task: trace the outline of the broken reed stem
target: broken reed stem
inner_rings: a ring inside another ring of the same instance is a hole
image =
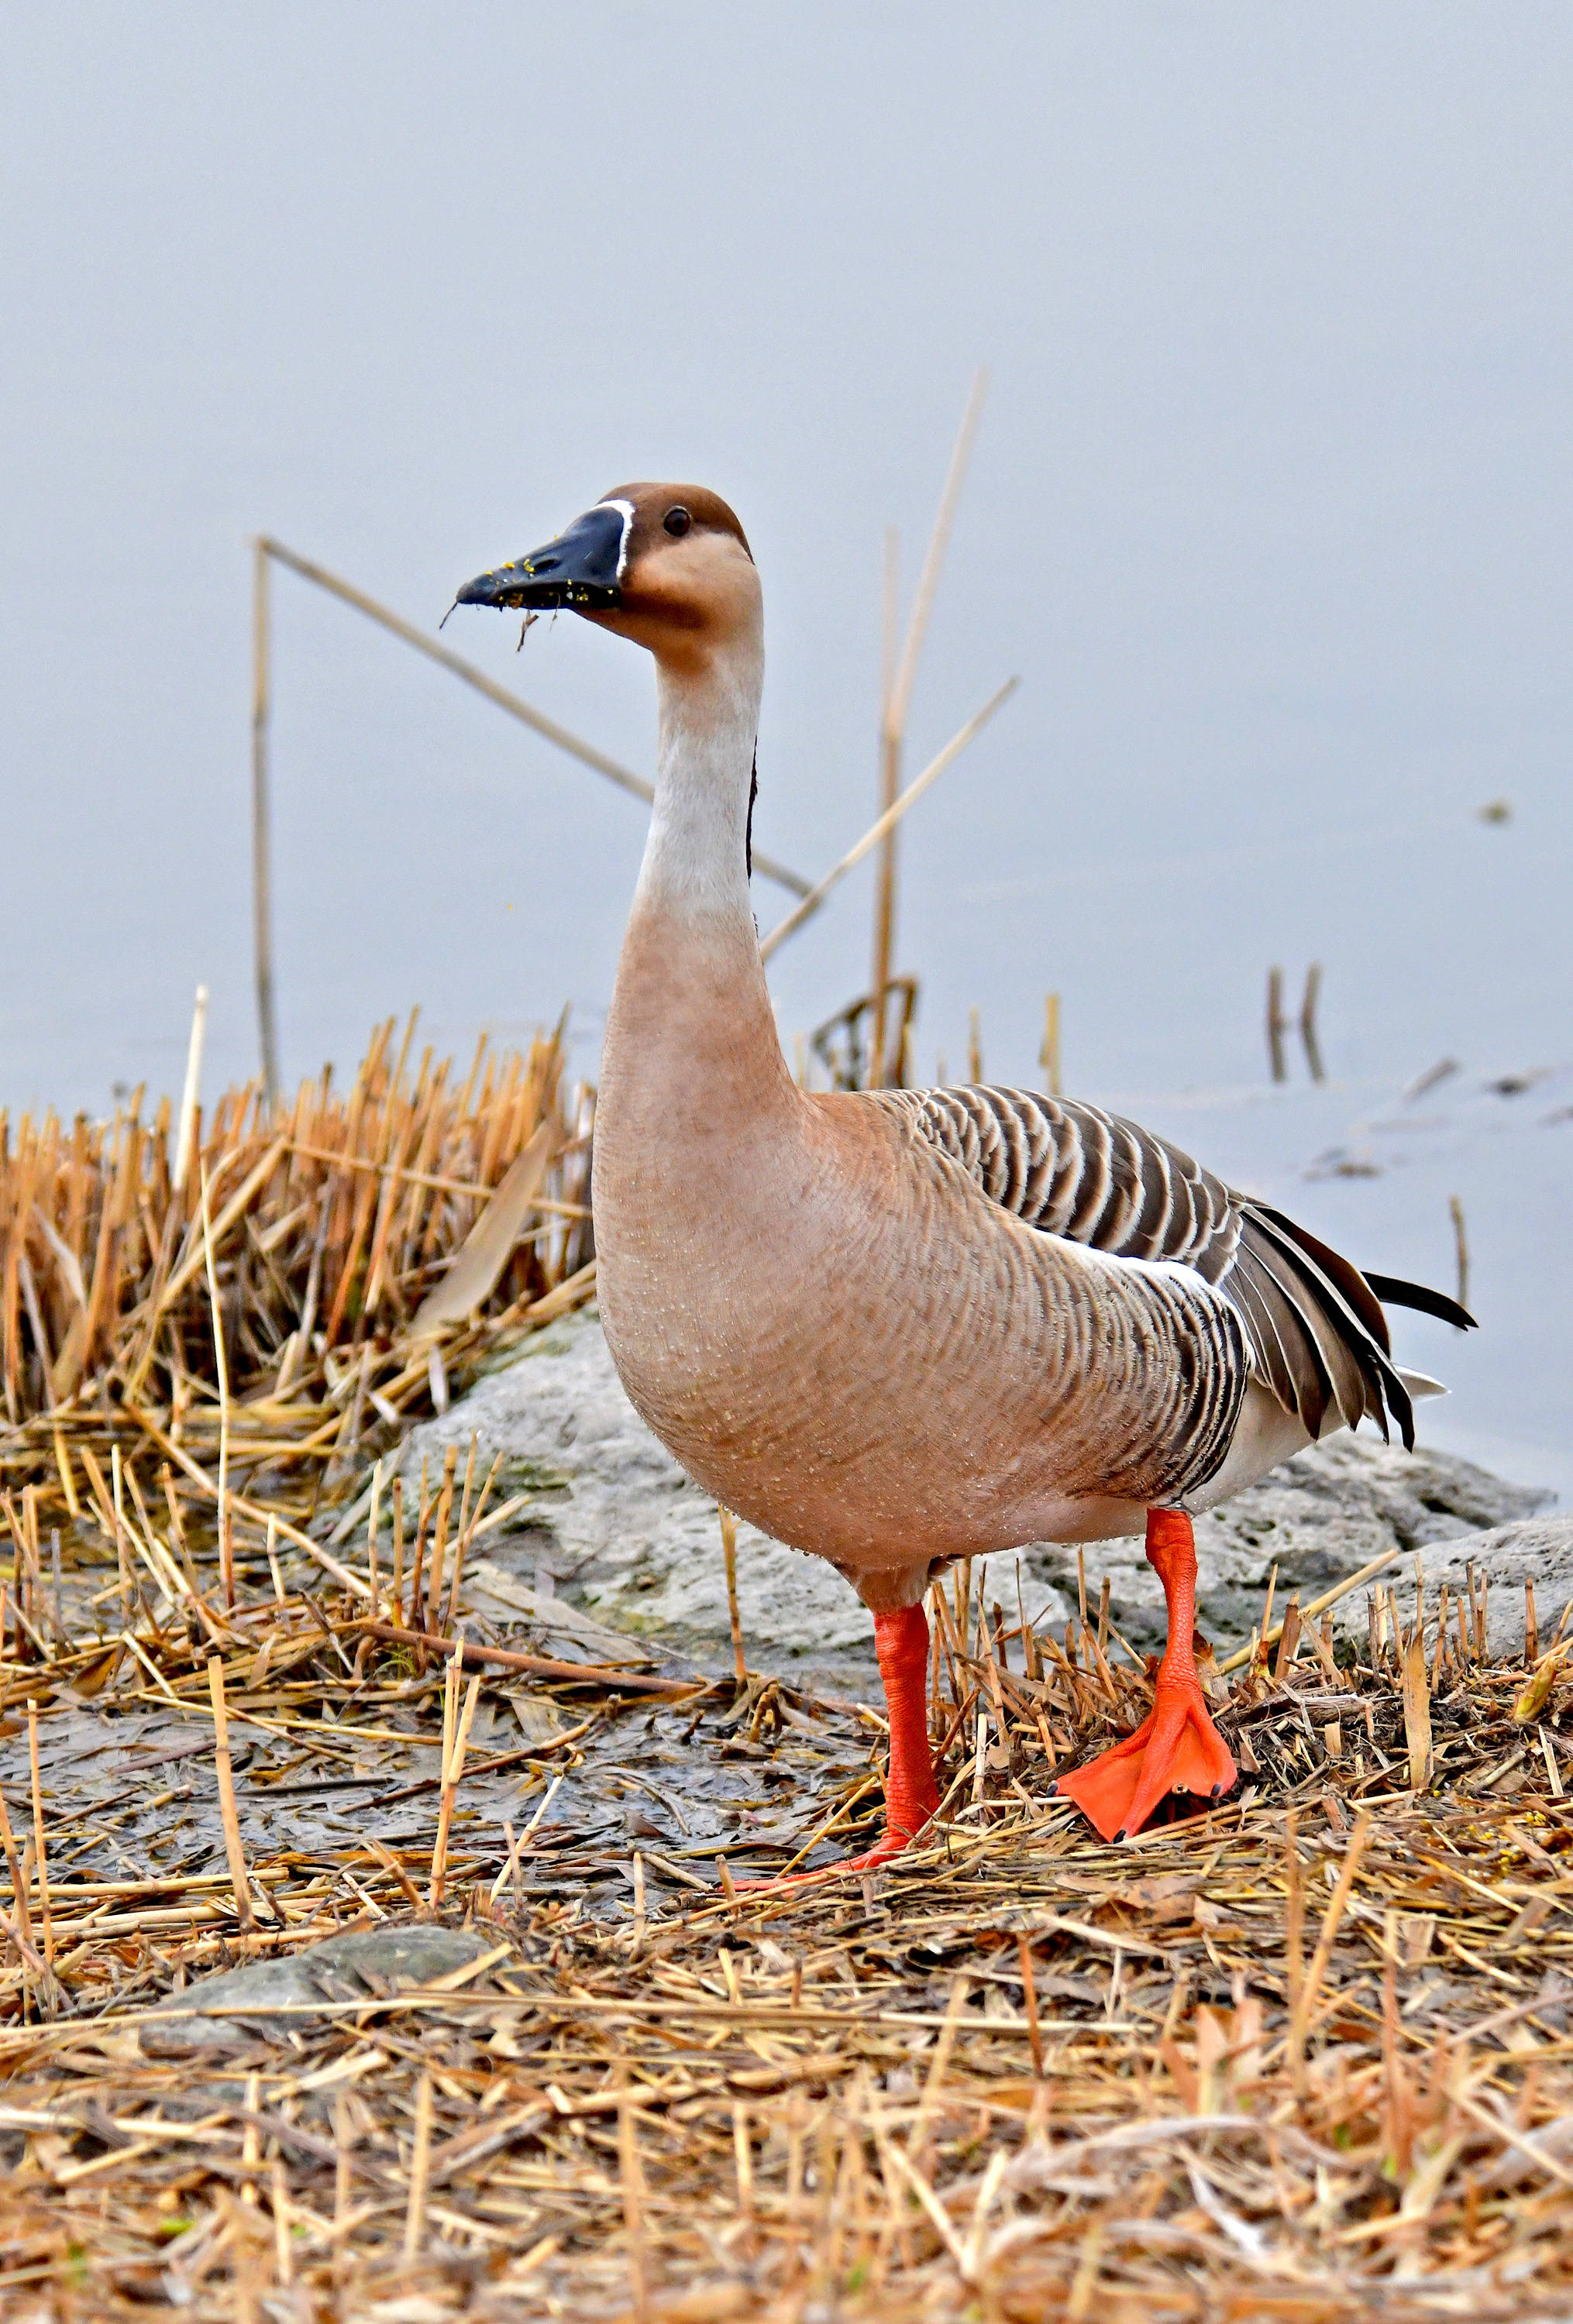
[[[277,1604],[282,1606],[286,1601],[286,1593],[277,1555],[277,1516],[269,1514],[266,1535],[266,1554]]]
[[[464,1508],[455,1546],[452,1576],[449,1589],[446,1628],[451,1634],[458,1621],[460,1592],[467,1550],[481,1523],[495,1481],[503,1463],[504,1454],[500,1450],[494,1459],[473,1510],[468,1510],[469,1481],[467,1474]],[[475,1441],[472,1437],[471,1462],[475,1456]]]
[[[1403,1646],[1402,1663],[1402,1700],[1410,1788],[1416,1793],[1423,1792],[1430,1783],[1432,1769],[1432,1738],[1430,1689],[1421,1609],[1418,1604],[1413,1628]]]
[[[1018,1934],[1018,1943],[1024,2005],[1035,2074],[1041,2079],[1044,2076],[1044,2060],[1031,1945],[1026,1933]]]
[[[184,1084],[179,1118],[171,1189],[176,1194],[183,1190],[188,1177],[195,1144],[208,993],[206,985],[197,986]]]
[[[1292,1804],[1286,1810],[1286,1995],[1288,2006],[1288,2045],[1291,2086],[1297,2097],[1304,2096],[1304,2048],[1303,1872],[1298,1850],[1298,1813]]]
[[[403,2252],[405,2265],[411,2265],[418,2258],[423,2240],[430,2150],[433,2102],[432,2074],[423,2070],[417,2089],[415,2123]]]
[[[442,1587],[448,1532],[450,1518],[458,1459],[458,1447],[451,1443],[445,1450],[442,1484],[439,1496],[426,1601],[428,1615],[424,1627],[441,1631],[443,1624]]]
[[[1464,1209],[1460,1198],[1455,1194],[1449,1197],[1449,1213],[1454,1231],[1457,1276],[1457,1299],[1459,1306],[1467,1308],[1469,1283],[1469,1253]]]
[[[32,1696],[27,1700],[27,1718],[37,1876],[40,1890],[44,1961],[52,1974],[55,1957],[51,1904],[42,1793],[38,1740],[38,1705]]]
[[[383,1462],[380,1457],[374,1461],[367,1524],[367,1556],[371,1613],[375,1618],[381,1611],[381,1591],[377,1549],[377,1537],[383,1471]]]
[[[740,1687],[747,1683],[746,1659],[742,1630],[736,1574],[736,1519],[728,1508],[717,1505],[723,1546],[728,1610],[736,1680]]]
[[[625,2096],[619,2101],[617,2111],[618,2153],[634,2317],[638,2324],[644,2324],[649,2314],[643,2177],[632,2101]],[[625,2079],[625,2070],[619,2070],[619,2079]]]
[[[1371,1831],[1373,1818],[1370,1810],[1361,1814],[1347,1841],[1335,1889],[1325,1912],[1321,1928],[1306,1978],[1301,2019],[1302,2028],[1309,2028],[1314,2020],[1319,1989],[1329,1961],[1333,1947]]]
[[[275,2264],[278,2282],[282,2287],[289,2287],[293,2282],[293,2261],[291,2236],[291,2211],[282,2162],[275,2158],[272,2167],[270,2193],[274,2233]]]
[[[939,776],[943,773],[1017,688],[1020,678],[1011,677],[901,794],[890,809],[882,815],[856,844],[760,942],[760,959],[767,961],[776,949],[820,908],[828,893],[902,818]]]
[[[215,1765],[227,1859],[239,1925],[244,1932],[249,1932],[254,1923],[247,1870],[236,1809],[232,1765],[229,1749],[223,1661],[216,1654],[208,1658],[208,1670],[210,1699],[215,1724]]]
[[[31,1951],[32,1924],[27,1883],[23,1876],[4,1794],[0,1792],[0,1837],[12,1885],[13,1906],[21,1941]],[[46,1966],[35,1953],[32,1957],[41,1968]]]
[[[127,1548],[124,1511],[122,1457],[120,1445],[116,1443],[111,1446],[113,1517],[124,1627],[129,1628],[133,1620],[132,1575]]]
[[[228,1489],[229,1419],[228,1378],[223,1323],[213,1247],[209,1187],[205,1159],[199,1158],[204,1259],[210,1305],[215,1360],[219,1402],[220,1437],[217,1499],[221,1581],[227,1611],[233,1611],[236,1602],[230,1506]]]
[[[1266,1030],[1271,1073],[1273,1083],[1281,1083],[1287,1078],[1283,1047],[1283,1038],[1288,1023],[1283,1008],[1283,982],[1282,967],[1272,966],[1268,971],[1266,1001]]]
[[[1353,1591],[1364,1586],[1403,1553],[1402,1547],[1396,1546],[1383,1552],[1300,1609],[1301,1627],[1324,1613]],[[1217,1665],[1219,1674],[1226,1677],[1252,1660],[1254,1654],[1262,1654],[1275,1639],[1277,1633],[1254,1639],[1254,1643],[1235,1649]],[[1381,1590],[1377,1593],[1380,1605]]]
[[[460,1711],[458,1693],[462,1682],[462,1646],[450,1656],[445,1674],[444,1711],[444,1746],[438,1832],[433,1849],[429,1902],[434,1908],[444,1901],[449,1838],[456,1796],[484,1674],[480,1670],[474,1674]]]
[[[632,1874],[634,1893],[633,1951],[636,1955],[642,1945],[646,1931],[645,1879],[643,1854],[635,1849],[632,1856]],[[510,1841],[510,1858],[512,1854],[512,1845]]]
[[[733,2136],[737,2212],[744,2220],[751,2222],[754,2211],[753,2155],[746,2106],[740,2102],[734,2102],[732,2108]]]
[[[1045,999],[1045,1023],[1044,1038],[1040,1058],[1044,1072],[1046,1092],[1051,1098],[1061,1095],[1060,1037],[1061,995],[1051,991]]]
[[[393,1545],[393,1563],[391,1591],[391,1617],[395,1625],[404,1621],[402,1601],[404,1554],[403,1521],[403,1481],[402,1476],[395,1474],[392,1487]]]
[[[886,814],[898,796],[902,737],[900,725],[892,724],[897,649],[899,536],[894,528],[885,529],[883,569],[880,766],[880,811]],[[893,827],[887,830],[880,844],[875,889],[874,951],[871,982],[873,1006],[869,1086],[880,1086],[884,1081],[886,1048],[886,996],[890,980],[893,940],[896,863],[896,835]]]

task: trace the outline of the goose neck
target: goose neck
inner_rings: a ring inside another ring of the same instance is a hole
[[[635,908],[658,908],[684,920],[732,922],[754,936],[746,864],[748,814],[763,677],[763,654],[756,641],[743,641],[680,669],[658,662],[658,729],[655,796]]]

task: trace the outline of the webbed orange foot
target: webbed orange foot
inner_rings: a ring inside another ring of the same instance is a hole
[[[1213,1723],[1194,1664],[1196,1557],[1190,1519],[1180,1511],[1154,1509],[1147,1513],[1146,1554],[1165,1587],[1170,1635],[1156,1682],[1154,1710],[1136,1732],[1088,1765],[1060,1778],[1056,1790],[1075,1802],[1106,1840],[1141,1831],[1166,1794],[1180,1789],[1202,1797],[1220,1798],[1236,1781],[1235,1764]]]
[[[1105,1839],[1115,1840],[1141,1830],[1167,1793],[1179,1789],[1203,1797],[1221,1797],[1236,1781],[1235,1764],[1213,1723],[1198,1683],[1193,1678],[1188,1689],[1182,1676],[1167,1683],[1161,1673],[1156,1709],[1133,1735],[1094,1761],[1059,1779],[1058,1793],[1075,1801]]]

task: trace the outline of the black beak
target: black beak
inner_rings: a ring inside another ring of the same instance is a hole
[[[481,575],[459,589],[456,603],[511,609],[611,608],[621,603],[620,576],[632,512],[618,504],[602,503],[588,511],[544,547],[514,562]]]

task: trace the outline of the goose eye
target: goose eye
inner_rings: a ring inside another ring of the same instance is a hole
[[[674,506],[668,511],[663,521],[665,531],[675,537],[681,537],[689,530],[692,520],[689,511],[680,504]]]

